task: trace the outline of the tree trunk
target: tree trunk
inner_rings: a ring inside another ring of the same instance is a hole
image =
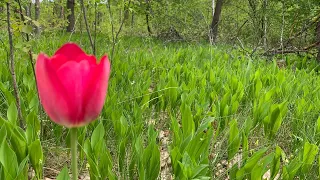
[[[29,11],[29,16],[31,19],[32,15],[32,9],[31,11],[32,7],[32,1],[30,0],[29,4],[28,2],[29,9],[28,7]]]
[[[30,10],[28,5],[25,5],[24,7],[26,12],[25,13],[26,16],[30,17]],[[1,8],[1,7],[0,6],[0,8]]]
[[[214,13],[212,21],[210,28],[210,43],[213,44],[215,43],[218,35],[218,26],[220,19],[221,12],[223,3],[223,0],[217,0],[216,5],[214,9]]]
[[[35,21],[38,21],[40,16],[40,0],[35,0]],[[36,34],[38,35],[40,32],[40,27],[36,26],[35,29],[36,27]]]
[[[319,42],[320,40],[320,20],[319,20],[316,25],[316,42]],[[317,48],[318,50],[317,59],[320,64],[320,44],[318,44]]]
[[[132,12],[131,17],[131,28],[135,27],[134,26],[134,12]]]
[[[267,50],[267,11],[266,13],[267,9],[267,0],[264,0],[263,3],[263,17],[262,21],[263,35],[263,45],[265,50]]]
[[[146,19],[147,29],[150,36],[152,33],[149,21],[150,8],[150,4],[149,0],[146,0],[147,7],[146,8]]]
[[[67,0],[67,10],[70,10],[70,14],[68,14],[67,18],[69,22],[68,21],[67,32],[72,32],[74,31],[75,21],[74,6],[75,8],[75,0]]]

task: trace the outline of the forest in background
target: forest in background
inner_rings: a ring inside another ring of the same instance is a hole
[[[149,36],[158,38],[168,41],[193,41],[197,42],[206,41],[212,44],[226,44],[239,47],[247,54],[252,55],[258,52],[262,55],[270,55],[291,53],[302,54],[306,53],[320,60],[320,53],[316,53],[320,50],[320,2],[316,0],[232,0],[123,0],[110,1],[90,0],[85,1],[81,0],[48,0],[15,0],[11,5],[15,15],[12,19],[13,27],[15,32],[30,33],[34,36],[44,33],[54,33],[63,31],[72,32],[88,32],[90,41],[93,47],[96,34],[103,33],[108,42],[116,43],[121,36]],[[0,15],[2,22],[6,20],[5,5],[3,1],[0,5]],[[6,23],[0,23],[1,30],[6,30]]]

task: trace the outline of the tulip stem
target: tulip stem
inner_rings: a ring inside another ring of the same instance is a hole
[[[77,128],[72,128],[70,129],[71,137],[71,153],[72,159],[71,163],[72,169],[72,180],[78,180],[78,175],[77,158]]]

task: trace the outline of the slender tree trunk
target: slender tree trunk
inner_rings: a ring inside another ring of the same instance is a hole
[[[38,21],[40,16],[40,0],[35,0],[35,21]],[[39,35],[40,31],[40,27],[36,26],[35,29],[36,27],[36,34]]]
[[[319,42],[320,40],[320,20],[319,20],[316,25],[316,42]],[[317,47],[318,50],[317,59],[320,64],[320,45],[319,43]]]
[[[146,19],[147,29],[150,36],[152,33],[149,21],[150,7],[150,1],[148,0],[146,0],[147,7],[146,10]]]
[[[132,12],[131,17],[131,28],[135,27],[134,26],[134,12]]]
[[[92,39],[91,32],[90,34],[90,29],[87,18],[86,11],[83,0],[80,0],[81,10],[82,8],[83,18],[85,23],[86,29],[89,39],[92,49],[93,54],[96,55],[95,52],[95,48],[94,43]]]
[[[59,19],[64,19],[64,6],[62,4],[62,0],[60,0],[58,1],[59,5],[58,4],[59,12]]]
[[[75,15],[74,10],[75,4],[75,0],[67,0],[67,10],[70,10],[70,14],[68,14],[67,18],[69,22],[67,28],[67,32],[72,32],[74,31],[75,21]]]
[[[24,6],[25,10],[25,15],[29,17],[30,17],[29,14],[30,14],[30,10],[28,5],[26,5]],[[1,6],[0,8],[1,10]]]
[[[20,100],[18,87],[16,78],[15,69],[14,52],[14,48],[13,43],[11,26],[10,17],[10,7],[9,3],[6,3],[7,11],[7,27],[9,40],[10,54],[8,58],[9,58],[9,68],[12,78],[14,93],[16,100],[16,105],[18,113],[19,120],[19,124],[22,129],[24,129],[23,118],[21,109],[21,105]]]
[[[217,0],[216,3],[216,5],[214,9],[214,13],[211,24],[210,29],[210,43],[213,44],[215,43],[218,35],[218,26],[220,19],[221,12],[223,3],[223,0]]]
[[[263,3],[263,12],[264,10],[263,19],[263,24],[262,22],[263,30],[263,41],[264,49],[267,50],[267,11],[266,13],[267,9],[267,2],[268,4],[267,0],[264,0]]]
[[[28,4],[29,8],[28,6],[29,12],[28,17],[32,17],[32,9],[31,11],[32,7],[32,1],[30,0],[30,2],[28,2]]]

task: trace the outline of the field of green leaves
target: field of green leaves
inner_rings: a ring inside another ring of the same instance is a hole
[[[320,157],[318,152],[320,141],[320,78],[317,64],[306,57],[284,56],[285,67],[278,65],[274,59],[267,60],[256,57],[250,58],[238,50],[231,47],[216,47],[204,44],[166,43],[152,39],[130,38],[123,38],[116,46],[115,54],[110,57],[111,43],[101,36],[97,40],[97,56],[101,57],[104,53],[108,53],[111,63],[111,73],[105,106],[98,120],[78,130],[80,176],[90,176],[91,180],[106,179],[213,179],[250,179],[255,180],[264,178],[273,179],[318,179],[320,175]],[[77,42],[85,51],[90,52],[90,45],[80,34],[64,35],[58,34],[35,39],[26,45],[15,41],[15,51],[16,71],[23,115],[24,128],[20,129],[10,73],[8,66],[6,51],[0,51],[0,165],[0,179],[25,179],[29,178],[40,179],[44,177],[63,180],[68,178],[69,160],[69,130],[51,122],[41,109],[38,99],[32,66],[28,60],[28,55],[25,51],[26,46],[31,46],[35,55],[41,52],[52,55],[57,48],[67,41]]]

